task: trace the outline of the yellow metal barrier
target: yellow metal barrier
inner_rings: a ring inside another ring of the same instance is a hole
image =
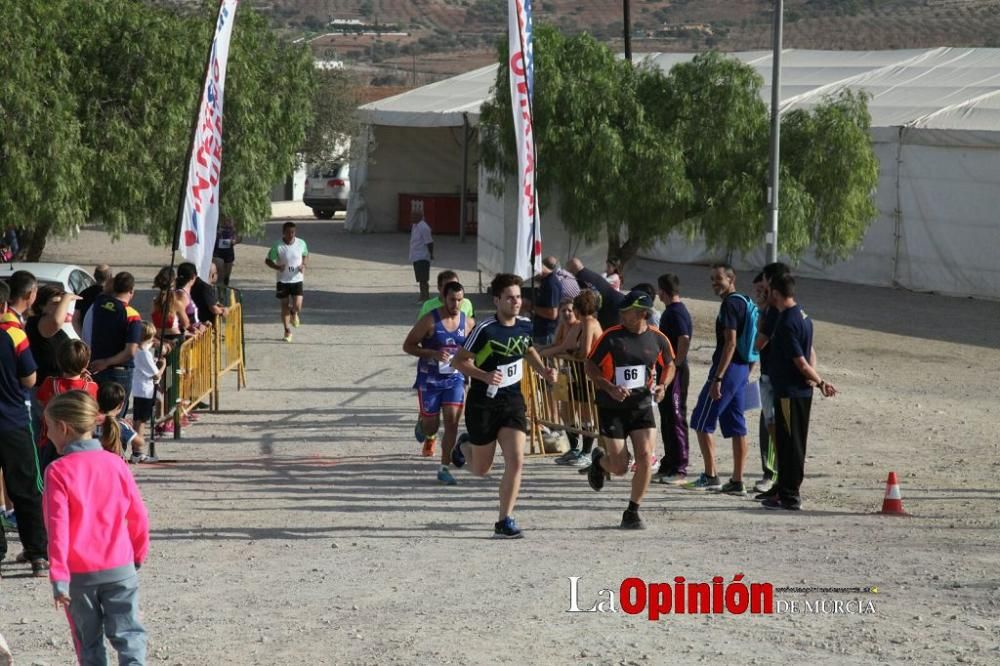
[[[193,336],[184,341],[180,348],[179,379],[179,394],[175,417],[178,421],[181,416],[189,413],[201,402],[207,399],[211,399],[213,409],[217,409],[215,389],[217,382],[214,330],[211,325],[200,330]],[[181,424],[176,423],[175,428]]]
[[[530,424],[530,454],[545,454],[544,447],[541,443],[540,426],[544,425],[551,430],[577,433],[587,437],[599,438],[599,427],[596,403],[596,388],[585,374],[584,361],[570,356],[559,356],[548,359],[548,363],[559,371],[558,379],[555,385],[550,385],[527,365],[522,390],[525,396]]]
[[[237,391],[246,387],[246,379],[243,337],[243,327],[242,304],[233,302],[226,317],[219,317],[216,339],[216,347],[218,362],[218,374],[220,379],[226,372],[237,371]]]

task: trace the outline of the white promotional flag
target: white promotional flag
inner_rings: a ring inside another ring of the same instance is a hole
[[[538,216],[538,201],[535,185],[535,172],[536,162],[531,101],[533,90],[533,77],[531,0],[509,0],[509,69],[510,89],[518,159],[518,204],[517,237],[514,272],[524,278],[529,279],[541,269],[541,237]]]
[[[192,149],[186,177],[185,201],[179,222],[178,248],[184,259],[194,264],[203,280],[207,278],[214,250],[219,212],[219,187],[222,163],[223,101],[228,53],[238,0],[222,0],[214,34],[203,90],[200,100],[197,125],[194,132]]]

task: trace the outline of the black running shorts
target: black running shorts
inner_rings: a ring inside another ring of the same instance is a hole
[[[303,282],[287,283],[277,282],[276,291],[276,298],[283,299],[303,295]]]
[[[656,425],[652,406],[648,406],[636,408],[616,409],[598,406],[598,413],[601,435],[611,439],[623,440],[633,431],[648,429],[655,429]]]
[[[496,440],[499,432],[503,428],[508,428],[528,433],[525,403],[522,395],[518,393],[503,398],[499,397],[492,399],[487,398],[477,402],[467,401],[465,408],[465,423],[470,439],[470,443],[474,445],[488,445]]]

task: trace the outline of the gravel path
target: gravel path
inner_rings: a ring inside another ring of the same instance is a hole
[[[279,237],[281,219],[269,224],[265,241],[238,246],[235,283],[246,291],[249,389],[236,393],[234,376],[226,378],[219,414],[207,414],[180,439],[159,445],[165,463],[135,470],[152,516],[152,556],[141,574],[143,617],[150,634],[150,664],[543,664],[784,663],[1000,663],[1000,615],[998,377],[1000,304],[803,280],[799,298],[814,318],[821,370],[843,393],[836,400],[815,400],[802,514],[764,512],[752,501],[654,486],[642,508],[649,529],[636,535],[615,529],[629,492],[625,480],[614,480],[598,495],[578,475],[542,458],[528,459],[517,515],[527,538],[516,542],[491,541],[499,470],[486,480],[459,473],[460,486],[441,488],[411,435],[416,403],[410,390],[414,364],[399,348],[417,309],[404,234],[349,236],[341,223],[300,219],[300,233],[312,250],[302,324],[291,345],[282,342],[271,272],[262,265],[265,246]],[[830,599],[874,604],[874,614],[666,615],[655,621],[622,613],[570,613],[570,576],[580,577],[578,605],[583,611],[631,576],[651,582],[730,580],[742,572],[748,581],[795,587],[878,588],[878,593],[775,593],[781,602]],[[72,664],[72,650],[64,618],[52,609],[49,586],[8,560],[0,587],[0,627],[20,664]],[[90,265],[105,258],[146,286],[169,255],[134,236],[112,245],[97,231],[83,231],[77,240],[52,244],[45,259]],[[711,355],[711,325],[718,303],[709,290],[706,268],[640,262],[626,280],[631,283],[669,269],[678,272],[696,323],[691,392],[696,395]],[[437,259],[475,286],[475,243],[437,238]],[[910,519],[877,516],[888,471],[898,471]],[[718,448],[723,475],[731,468],[730,446]],[[150,294],[143,292],[136,303],[148,314]],[[754,437],[749,468],[757,472]]]

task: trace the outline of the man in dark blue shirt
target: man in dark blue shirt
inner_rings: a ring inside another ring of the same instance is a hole
[[[781,313],[773,335],[769,342],[769,375],[774,395],[775,433],[778,464],[777,495],[762,500],[763,508],[797,510],[801,508],[800,488],[804,473],[804,465],[813,387],[817,386],[826,398],[837,394],[836,388],[822,379],[810,362],[813,340],[813,328],[811,320],[795,299],[795,280],[789,273],[775,277],[770,283],[770,305]]]
[[[747,431],[744,413],[744,395],[749,373],[749,360],[741,357],[737,350],[737,339],[746,322],[747,314],[747,302],[736,290],[736,273],[729,264],[714,264],[710,276],[713,290],[722,300],[716,323],[716,344],[709,375],[692,413],[691,425],[696,431],[706,470],[700,478],[684,487],[700,490],[714,490],[742,496],[745,492],[742,475],[747,453]],[[733,476],[724,486],[717,476],[713,435],[718,423],[721,427],[723,437],[732,438],[733,458]]]
[[[769,375],[769,339],[774,333],[780,312],[769,305],[769,283],[775,276],[790,273],[789,266],[780,262],[767,264],[754,280],[755,295],[760,311],[755,345],[760,357],[760,375],[759,386],[761,401],[761,412],[759,422],[759,444],[763,476],[755,485],[755,490],[762,495],[757,498],[762,500],[764,493],[776,493],[774,483],[777,472],[776,454],[774,444],[774,426],[773,395]]]
[[[130,304],[134,294],[135,279],[129,272],[120,272],[113,279],[113,295],[100,294],[85,317],[85,322],[90,322],[89,335],[85,327],[85,340],[91,345],[92,357],[90,368],[98,385],[115,382],[123,386],[127,397],[119,416],[123,419],[128,410],[134,361],[142,336],[142,325],[141,316]]]
[[[42,513],[42,483],[36,463],[35,443],[31,429],[29,390],[35,385],[36,368],[26,333],[17,325],[0,329],[0,460],[5,486],[17,516],[18,530],[26,559],[31,563],[33,575],[40,577],[48,574],[47,542]],[[10,291],[6,283],[0,281],[0,315],[6,314]],[[5,558],[7,547],[6,538],[0,528],[0,562]]]
[[[558,277],[554,271],[559,265],[558,258],[550,256],[545,258],[542,263],[541,276],[539,286],[534,295],[532,326],[534,346],[548,346],[553,343],[558,323],[558,309],[562,296],[562,287]]]
[[[656,475],[660,483],[675,485],[685,483],[689,456],[688,438],[687,403],[690,375],[687,359],[693,333],[692,319],[680,296],[680,281],[677,275],[669,273],[658,277],[658,296],[667,305],[660,318],[659,328],[670,342],[675,352],[676,375],[667,389],[667,397],[658,404],[661,418],[661,434],[664,447],[664,456]]]

